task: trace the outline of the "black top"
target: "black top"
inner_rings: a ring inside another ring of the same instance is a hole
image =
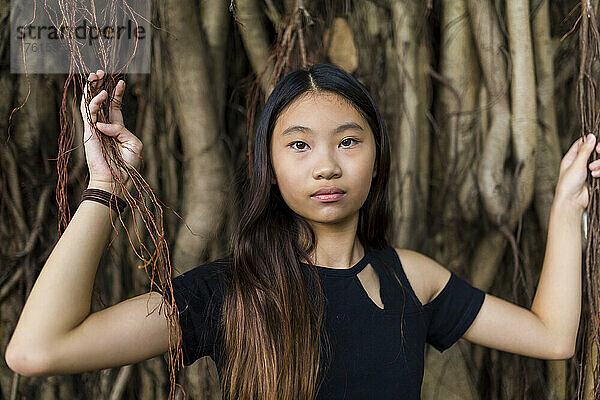
[[[453,273],[442,291],[431,301],[424,305],[419,301],[408,281],[397,253],[391,246],[379,249],[365,248],[365,256],[349,269],[318,268],[324,292],[327,299],[325,324],[331,344],[332,361],[316,399],[420,399],[423,371],[425,342],[429,343],[441,352],[453,345],[471,325],[483,304],[485,293],[471,285]],[[186,367],[205,355],[213,357],[220,374],[222,366],[219,355],[222,344],[218,327],[225,285],[220,272],[229,265],[224,258],[193,269],[171,280],[179,312],[182,337],[183,362]],[[379,308],[369,297],[356,275],[370,263],[378,275],[380,283],[380,294],[384,309]],[[402,283],[403,288],[387,273],[384,263],[392,267]]]

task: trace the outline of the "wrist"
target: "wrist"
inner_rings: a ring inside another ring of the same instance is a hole
[[[87,188],[90,189],[99,189],[107,192],[117,194],[115,195],[120,196],[122,193],[118,186],[118,185],[115,184],[110,182],[98,181],[90,181],[88,184]]]
[[[127,205],[126,201],[116,194],[98,187],[103,185],[91,185],[96,187],[89,187],[85,190],[83,192],[81,200],[83,201],[88,200],[96,202],[108,207],[121,214],[125,211]]]
[[[585,209],[578,204],[563,197],[559,195],[556,195],[552,204],[551,211],[554,212],[559,212],[562,214],[567,214],[571,216],[580,218],[582,216]]]

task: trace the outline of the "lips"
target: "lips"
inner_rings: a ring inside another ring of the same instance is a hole
[[[312,196],[325,195],[339,194],[343,194],[346,192],[336,187],[329,187],[327,188],[322,188],[320,189],[316,192],[311,195]]]

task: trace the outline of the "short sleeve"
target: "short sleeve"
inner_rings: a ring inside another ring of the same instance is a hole
[[[218,332],[221,306],[223,299],[223,288],[221,274],[222,264],[217,262],[209,264],[198,266],[172,279],[173,294],[179,313],[179,323],[181,327],[182,335],[181,342],[184,367],[193,364],[196,360],[205,356],[214,356],[214,350],[218,343]],[[170,302],[170,292],[165,295],[167,302]],[[152,291],[163,292],[157,287],[153,286]]]
[[[485,296],[485,292],[471,285],[452,272],[450,278],[446,285],[439,294],[435,298],[424,306],[425,310],[430,313],[430,317],[427,332],[427,342],[434,346],[438,350],[442,352],[450,347],[461,338],[471,325],[482,307]]]

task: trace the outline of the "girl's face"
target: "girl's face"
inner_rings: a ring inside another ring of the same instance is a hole
[[[310,92],[296,99],[279,115],[273,131],[271,143],[271,158],[277,184],[284,200],[291,209],[309,221],[321,223],[333,223],[345,221],[349,218],[358,217],[358,212],[368,196],[372,179],[375,175],[374,167],[376,156],[376,147],[373,134],[367,122],[355,108],[339,95],[329,92],[314,93]],[[343,193],[326,195],[315,195],[320,189],[334,189]]]

